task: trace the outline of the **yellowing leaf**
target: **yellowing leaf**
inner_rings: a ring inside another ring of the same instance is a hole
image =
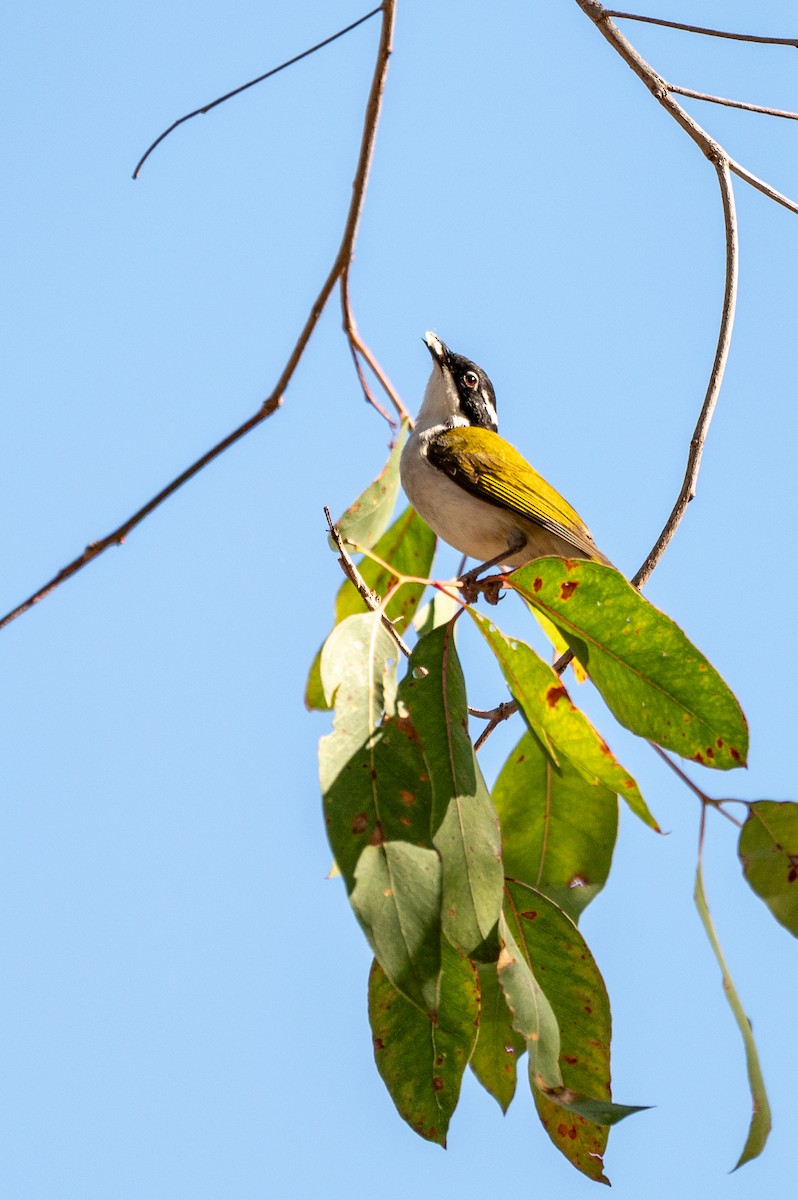
[[[708,767],[728,769],[745,765],[748,746],[747,723],[736,699],[718,673],[670,618],[650,604],[613,568],[598,562],[547,557],[536,560],[508,576],[508,584],[557,626],[619,722],[637,734]]]

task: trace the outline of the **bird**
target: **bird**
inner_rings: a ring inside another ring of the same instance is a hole
[[[499,436],[495,393],[489,377],[475,362],[453,351],[432,331],[423,338],[434,362],[421,407],[400,458],[400,480],[411,505],[439,537],[479,564],[462,579],[472,579],[489,567],[515,568],[544,555],[586,559],[612,565],[595,544],[590,530],[580,516],[507,440]]]

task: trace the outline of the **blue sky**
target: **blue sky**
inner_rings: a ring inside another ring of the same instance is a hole
[[[381,468],[388,429],[363,403],[331,303],[276,416],[193,481],[127,540],[3,632],[2,935],[0,1181],[14,1199],[339,1197],[505,1193],[586,1196],[591,1188],[550,1147],[521,1088],[507,1119],[469,1077],[445,1153],[418,1140],[399,1120],[374,1068],[364,1003],[369,952],[328,869],[314,754],[327,722],[302,708],[305,669],[327,630],[340,573],[324,539],[323,504],[338,513]],[[376,23],[172,135],[133,184],[129,174],[146,145],[176,117],[293,55],[366,11],[349,3],[96,3],[19,5],[6,21],[3,377],[3,612],[20,600],[257,408],[277,378],[338,247],[378,33]],[[631,573],[647,553],[675,497],[714,350],[723,281],[723,229],[715,173],[569,0],[543,5],[403,4],[352,284],[359,327],[413,410],[430,367],[420,337],[429,326],[491,374],[503,432],[569,497],[614,562]],[[612,1132],[606,1168],[623,1200],[762,1196],[794,1176],[797,948],[741,880],[731,825],[710,821],[705,879],[719,934],[759,1044],[775,1125],[764,1157],[731,1177],[750,1114],[742,1049],[691,899],[699,811],[693,799],[647,749],[619,730],[588,691],[582,698],[670,834],[658,839],[624,811],[611,881],[581,923],[613,998],[615,1098],[656,1107]],[[752,724],[750,770],[702,781],[715,796],[794,799],[795,641],[793,560],[798,219],[738,182],[742,280],[735,338],[695,502],[647,589],[729,679]],[[796,110],[794,52],[625,25],[634,42],[673,83]],[[798,197],[798,124],[684,102],[733,156],[789,194]],[[796,33],[794,5],[697,1],[659,15],[780,36]],[[467,642],[471,702],[485,708],[503,698],[496,670]],[[491,781],[521,730],[501,728],[481,753]],[[507,602],[506,626],[527,632],[527,618]]]

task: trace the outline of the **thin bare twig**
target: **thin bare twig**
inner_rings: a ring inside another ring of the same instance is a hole
[[[650,576],[671,541],[689,503],[694,497],[705,442],[721,386],[732,335],[738,280],[738,235],[734,197],[728,161],[720,160],[715,163],[723,204],[726,244],[726,265],[724,295],[720,326],[714,361],[703,403],[690,444],[686,469],[681,489],[670,515],[650,552],[632,580],[634,586],[641,588]]]
[[[784,206],[798,213],[798,205],[753,175],[733,160],[727,153],[686,111],[671,95],[667,83],[641,55],[610,18],[610,12],[597,0],[576,0],[577,4],[596,26],[599,31],[641,80],[659,103],[663,106],[713,163],[725,158],[734,173]]]
[[[352,188],[352,195],[340,246],[333,264],[312,307],[304,326],[272,392],[257,412],[198,459],[114,531],[98,541],[94,542],[50,580],[0,620],[0,630],[28,610],[113,545],[120,545],[130,532],[184,484],[231,446],[272,415],[281,404],[285,390],[293,375],[331,294],[351,259],[359,226],[373,153],[392,44],[396,0],[385,0],[379,11],[383,14],[380,40],[365,115],[357,166]]]
[[[388,422],[392,428],[396,428],[396,423],[385,409],[376,399],[371,391],[361,364],[361,357],[365,360],[393,405],[400,419],[411,421],[410,415],[405,408],[398,394],[388,380],[374,356],[360,336],[355,320],[351,304],[349,285],[349,263],[343,271],[340,282],[340,289],[343,327],[348,342],[354,365],[366,399]]]
[[[783,45],[798,47],[798,39],[743,34],[706,27],[693,25],[622,11],[606,9],[606,15],[611,18],[627,19],[638,22],[656,25],[697,34],[752,43]]]
[[[668,85],[629,42],[609,17],[608,12],[597,0],[575,0],[580,7],[661,104],[696,143],[714,165],[719,182],[723,206],[726,247],[726,268],[723,305],[715,356],[704,400],[690,445],[683,483],[671,513],[654,545],[631,582],[641,588],[653,571],[673,537],[690,501],[694,497],[704,446],[722,382],[730,344],[736,303],[738,268],[738,238],[734,197],[730,174],[735,167],[723,148],[682,108],[669,92]]]
[[[400,419],[405,419],[412,425],[414,420],[403,404],[396,389],[379,363],[368,345],[362,339],[356,326],[353,325],[350,336],[356,347],[379,382],[383,390],[390,398],[396,409]]]
[[[502,716],[496,716],[491,718],[488,724],[482,731],[474,744],[474,753],[478,752],[491,734],[503,720],[507,719],[512,713],[508,713]]]
[[[214,108],[304,59],[337,40],[367,21],[381,11],[381,5],[339,31],[308,49],[245,84],[240,86],[200,108],[185,115],[174,122],[149,146],[135,167],[132,178],[136,180],[142,167],[155,148],[169,136],[180,125],[197,116],[206,114]]]
[[[798,203],[781,193],[766,181],[761,180],[750,171],[732,158],[728,156],[728,162],[731,172],[775,202],[798,215]]]
[[[668,83],[669,92],[691,98],[720,105],[780,118],[798,120],[798,113],[792,111],[769,107],[736,100],[702,92]]]
[[[660,560],[673,537],[690,501],[694,496],[704,446],[722,382],[731,339],[736,301],[738,270],[738,237],[734,197],[730,173],[736,166],[721,147],[669,94],[669,86],[642,57],[610,19],[610,12],[595,0],[576,0],[581,8],[662,105],[666,108],[715,166],[720,186],[723,206],[726,247],[726,269],[723,307],[715,356],[704,400],[690,445],[683,483],[670,515],[649,554],[632,580],[633,585],[641,589]],[[557,660],[554,669],[561,675],[574,656],[570,649]],[[481,745],[497,723],[492,721],[476,744]]]
[[[324,511],[328,526],[339,552],[339,562],[344,573],[356,589],[368,608],[379,615],[382,623],[393,638],[403,655],[409,659],[411,651],[384,611],[384,599],[371,589],[362,577],[356,565],[347,550],[339,530],[332,520],[329,508],[325,506]]]

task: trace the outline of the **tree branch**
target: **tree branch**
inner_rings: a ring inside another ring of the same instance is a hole
[[[667,87],[671,93],[715,104],[786,119],[798,120],[798,113],[792,111],[769,107],[731,99],[686,88],[669,83]]]
[[[136,180],[145,162],[155,149],[162,142],[179,126],[198,115],[204,115],[216,107],[320,50],[353,30],[373,17],[382,10],[380,6],[317,44],[245,84],[240,86],[200,108],[181,117],[160,134],[144,153],[135,167],[132,178]]]
[[[121,545],[128,534],[167,499],[211,462],[273,414],[282,403],[284,394],[333,290],[345,274],[352,257],[362,211],[379,120],[392,43],[396,0],[385,0],[380,9],[382,16],[381,34],[370,91],[365,111],[364,124],[350,204],[339,250],[292,351],[271,393],[257,412],[193,463],[111,533],[86,547],[84,551],[24,601],[0,619],[0,630],[31,608],[113,545]]]
[[[637,22],[651,24],[697,34],[752,43],[783,45],[798,47],[798,39],[785,38],[743,34],[677,22],[649,16],[645,16],[628,12],[608,9],[604,11],[607,17],[632,20]]]
[[[411,651],[391,622],[383,608],[383,599],[371,589],[362,577],[346,548],[339,530],[332,520],[329,508],[325,506],[324,511],[330,533],[335,542],[339,552],[339,563],[344,573],[356,589],[369,610],[378,614],[382,623],[394,640],[402,654],[409,659]]]
[[[723,204],[726,246],[726,267],[723,306],[715,356],[704,400],[690,444],[686,469],[681,489],[670,515],[650,552],[632,580],[633,585],[639,588],[647,581],[674,535],[688,505],[695,495],[704,446],[722,382],[732,335],[737,292],[739,247],[735,204],[728,161],[720,160],[715,163]]]
[[[635,586],[642,587],[662,557],[695,493],[703,450],[724,374],[731,339],[736,301],[738,270],[738,235],[733,192],[730,173],[736,166],[723,149],[671,96],[667,84],[629,42],[609,18],[607,10],[596,0],[575,0],[580,7],[661,104],[696,143],[715,167],[720,187],[723,206],[726,247],[726,268],[723,306],[715,356],[704,400],[690,445],[683,483],[671,513],[654,545],[632,581]]]
[[[393,405],[400,420],[405,419],[412,424],[412,420],[396,390],[390,382],[371,351],[360,336],[352,310],[349,286],[350,261],[342,273],[340,287],[343,329],[347,338],[354,365],[366,399],[395,429],[396,423],[372,394],[361,363],[361,358],[366,362]]]

